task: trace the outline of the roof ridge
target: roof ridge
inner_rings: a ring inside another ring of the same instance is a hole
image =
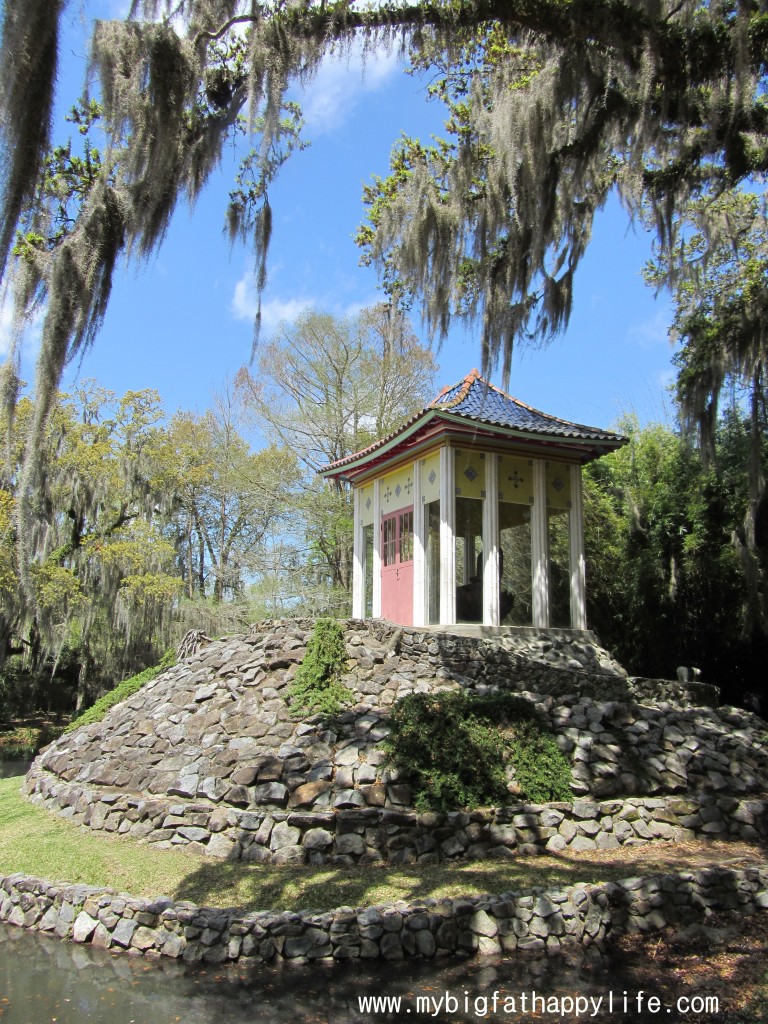
[[[480,376],[476,369],[473,369],[469,375],[464,380],[465,384],[469,382],[469,378],[475,375],[475,380],[479,381],[489,390],[495,391],[499,395],[526,410],[548,420],[568,426],[585,427],[596,432],[605,433],[604,428],[599,428],[558,417],[535,407],[508,393],[498,386]],[[460,397],[446,406],[448,408],[458,404],[468,394],[474,379]]]
[[[480,380],[486,383],[481,376],[477,368],[473,368],[464,378],[458,382],[447,386],[443,388],[435,399],[431,402],[427,408],[434,408],[439,407],[445,409],[449,409],[458,404],[466,398],[473,384],[476,380]],[[444,395],[449,393],[456,388],[460,389],[457,396],[448,402],[442,403],[439,401]]]

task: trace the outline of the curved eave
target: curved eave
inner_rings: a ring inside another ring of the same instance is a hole
[[[420,450],[446,438],[465,443],[504,441],[514,443],[529,450],[546,449],[547,453],[576,456],[581,463],[586,463],[626,444],[628,439],[620,435],[600,432],[590,436],[581,436],[575,426],[573,432],[526,429],[485,421],[439,409],[428,409],[399,431],[380,443],[321,470],[319,475],[327,479],[339,479],[354,483],[359,477],[371,474],[385,462],[391,462],[405,454],[416,455]],[[435,429],[427,430],[431,424]]]
[[[437,417],[435,410],[425,410],[392,435],[362,451],[347,457],[320,470],[318,475],[327,479],[339,478],[344,479],[350,479],[369,463],[378,463],[384,455],[389,454],[400,445],[404,444],[428,425],[430,421]]]

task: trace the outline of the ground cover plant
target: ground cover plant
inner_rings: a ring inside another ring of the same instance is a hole
[[[110,708],[123,701],[135,693],[148,682],[154,679],[164,671],[175,664],[175,655],[174,651],[168,651],[158,664],[122,681],[112,690],[105,694],[66,727],[65,731],[69,732],[81,726],[89,725],[101,721]]]
[[[432,694],[411,694],[396,704],[391,713],[391,732],[385,743],[389,761],[413,787],[417,807],[422,810],[455,810],[508,801],[511,791],[524,800],[536,803],[570,799],[570,766],[538,710],[523,698],[508,694],[477,696],[461,691],[446,691]],[[510,781],[504,765],[512,766],[514,778]]]

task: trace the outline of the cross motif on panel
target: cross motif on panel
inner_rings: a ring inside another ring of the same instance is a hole
[[[511,475],[507,478],[509,482],[511,482],[514,488],[517,490],[524,481],[523,476],[519,474],[517,470],[514,470]]]
[[[560,477],[556,477],[552,482],[552,486],[554,490],[558,493],[563,489],[564,485],[563,481]]]
[[[390,489],[388,485],[387,488],[384,494],[384,498],[388,503],[392,496],[392,492]]]
[[[406,494],[410,495],[411,491],[413,488],[413,484],[411,478],[409,477],[406,482],[404,487]]]

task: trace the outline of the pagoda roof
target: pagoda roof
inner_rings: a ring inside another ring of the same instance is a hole
[[[393,460],[406,449],[413,450],[433,441],[440,435],[455,431],[469,443],[485,438],[504,439],[511,443],[517,441],[537,446],[549,443],[562,451],[567,449],[582,462],[587,462],[627,443],[627,438],[614,432],[565,420],[535,409],[483,379],[477,369],[473,369],[464,379],[443,389],[435,399],[389,434],[362,450],[325,466],[320,472],[324,476],[351,479],[375,465]]]

